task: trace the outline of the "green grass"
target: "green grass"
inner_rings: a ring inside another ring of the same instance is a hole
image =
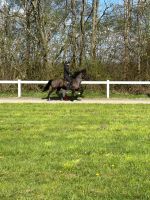
[[[110,91],[110,97],[111,99],[116,98],[127,98],[132,99],[141,98],[145,99],[150,98],[147,95],[143,94],[131,94],[130,92],[130,94],[126,92],[127,93],[119,92],[115,91],[115,92]],[[89,90],[85,90],[84,93],[83,98],[106,98],[106,92],[104,91],[98,91],[100,90],[95,91]],[[31,90],[32,91],[26,91],[22,90],[22,97],[30,97],[39,98],[43,98],[47,97],[48,92],[44,92],[43,94],[43,92]],[[13,92],[1,92],[0,94],[0,98],[3,97],[17,97],[17,91]],[[55,92],[51,95],[54,97],[57,97],[56,93]],[[68,94],[71,95],[71,93]]]
[[[88,105],[76,104],[71,104],[67,105],[59,104],[0,104],[0,199],[3,200],[32,200],[81,200],[98,200],[102,199],[133,200],[137,199],[144,200],[150,199],[150,110],[150,105],[100,105],[92,104]]]

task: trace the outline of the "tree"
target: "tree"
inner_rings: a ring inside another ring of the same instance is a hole
[[[92,14],[93,12],[92,17],[92,31],[91,46],[91,57],[94,61],[96,58],[96,54],[97,38],[97,28],[98,18],[98,14],[99,0],[93,0],[92,9]]]
[[[77,35],[76,30],[77,29],[76,18],[77,17],[76,14],[76,0],[71,0],[71,6],[72,22],[72,36],[71,34],[72,40],[72,45],[71,43],[72,47],[72,55],[73,53],[72,60],[72,64],[75,68],[77,64],[77,37],[76,39]]]
[[[124,80],[127,80],[128,75],[128,71],[130,63],[130,59],[129,44],[129,36],[130,32],[131,20],[131,0],[124,0]]]
[[[80,27],[80,52],[79,61],[79,65],[82,66],[83,59],[85,58],[85,12],[86,0],[82,0],[81,12]]]

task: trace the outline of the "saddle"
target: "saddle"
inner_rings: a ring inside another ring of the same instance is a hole
[[[71,87],[72,81],[68,82],[67,83],[66,88],[67,90],[71,89]]]

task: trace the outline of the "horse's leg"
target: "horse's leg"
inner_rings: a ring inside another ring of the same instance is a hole
[[[60,92],[61,88],[57,88],[56,93],[57,94],[60,99],[61,97],[61,96]]]
[[[50,85],[49,90],[47,98],[49,102],[50,100],[50,96],[51,94],[54,90]]]
[[[82,84],[79,89],[80,95],[81,97],[83,94],[84,90]]]
[[[71,100],[73,101],[75,97],[75,90],[72,90],[72,95]]]
[[[62,89],[62,93],[61,100],[65,100],[64,99],[66,95],[66,90],[64,89]]]
[[[49,90],[47,98],[48,101],[50,101],[50,98],[51,90]]]
[[[62,100],[63,100],[66,94],[66,90],[62,88],[57,88],[56,93],[59,97],[61,101]]]

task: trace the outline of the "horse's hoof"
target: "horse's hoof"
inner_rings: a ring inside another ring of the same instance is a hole
[[[62,99],[66,101],[70,99],[68,98],[70,97],[66,96]]]

